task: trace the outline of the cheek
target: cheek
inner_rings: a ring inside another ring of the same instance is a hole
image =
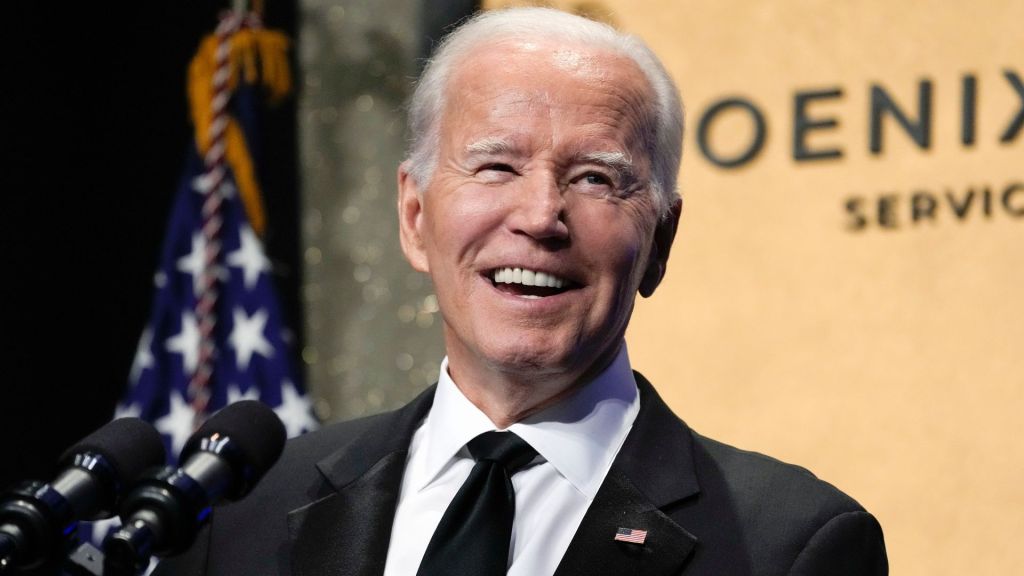
[[[478,187],[464,186],[455,190],[432,190],[427,193],[436,195],[426,202],[425,223],[429,232],[433,254],[432,261],[439,259],[446,261],[463,258],[467,253],[475,253],[475,248],[501,223],[501,207],[497,197]]]
[[[446,204],[447,212],[450,219],[462,222],[483,223],[488,223],[500,217],[503,197],[494,190],[482,185],[466,185],[449,195],[449,200]]]
[[[596,257],[603,255],[604,259],[617,262],[634,260],[642,251],[652,233],[653,228],[633,210],[602,200],[596,200],[577,211],[576,218],[577,224],[576,229],[578,242],[587,248],[588,252]]]
[[[604,203],[589,208],[586,212],[586,217],[579,219],[577,241],[581,252],[595,271],[600,271],[605,281],[615,284],[615,291],[631,298],[639,285],[650,249],[655,221],[644,212],[630,209],[623,206]]]

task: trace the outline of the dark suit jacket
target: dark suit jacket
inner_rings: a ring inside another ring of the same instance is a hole
[[[883,575],[889,572],[882,531],[876,519],[854,500],[806,470],[759,454],[739,450],[696,434],[669,410],[648,382],[637,373],[641,404],[637,420],[560,564],[555,575],[681,575],[685,576],[802,575]],[[197,575],[379,575],[383,571],[395,507],[411,436],[432,405],[433,387],[401,410],[337,424],[289,441],[282,457],[246,498],[214,509],[211,521],[188,552],[161,562],[156,574]],[[613,540],[618,527],[648,530],[644,545]]]

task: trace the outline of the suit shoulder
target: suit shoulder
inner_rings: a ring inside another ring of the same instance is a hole
[[[761,453],[742,449],[705,437],[691,430],[693,441],[693,457],[700,490],[696,497],[682,504],[676,516],[682,524],[691,527],[701,542],[701,550],[694,562],[716,567],[712,572],[767,574],[788,573],[799,556],[802,566],[821,567],[828,557],[843,558],[864,552],[864,561],[874,566],[885,566],[884,545],[879,524],[857,501],[834,485],[818,477],[808,469]],[[873,568],[862,572],[833,570],[838,564],[828,563],[829,569],[805,573],[882,574]],[[732,563],[736,557],[749,558],[750,571],[736,570]]]
[[[815,517],[822,523],[839,514],[865,511],[860,503],[831,483],[820,478],[807,468],[765,454],[736,447],[693,432],[695,453],[694,457],[702,461],[698,467],[702,488],[718,486],[727,490],[735,498],[742,500],[755,499],[761,502],[759,508],[771,508],[790,516]]]
[[[280,457],[244,498],[215,507],[196,544],[181,556],[168,560],[166,574],[264,574],[288,571],[291,537],[289,515],[315,502],[337,493],[334,487],[345,483],[346,475],[359,474],[383,454],[404,450],[413,429],[432,399],[432,389],[426,391],[415,401],[398,410],[330,424],[288,440]]]
[[[355,441],[376,424],[386,414],[379,414],[371,416],[328,424],[318,429],[287,440],[281,455],[260,483],[267,490],[274,492],[286,491],[290,487],[296,487],[296,480],[302,476],[303,470],[307,474],[317,474],[315,464]]]
[[[311,458],[319,459],[343,446],[357,438],[381,419],[387,417],[385,413],[355,419],[337,422],[326,425],[320,428],[290,439],[286,443],[280,460],[285,460],[297,458],[307,460]]]

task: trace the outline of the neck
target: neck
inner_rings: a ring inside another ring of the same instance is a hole
[[[505,429],[529,416],[557,403],[577,390],[579,385],[570,385],[561,389],[540,391],[527,384],[512,382],[492,383],[485,387],[460,384],[461,380],[454,371],[451,376],[464,396],[487,416],[498,429]]]
[[[525,371],[488,370],[482,371],[473,370],[469,365],[449,355],[448,374],[465,397],[486,415],[498,429],[504,429],[538,412],[556,404],[574,393],[597,376],[613,361],[622,343],[598,358],[585,369],[576,373],[554,370],[545,370],[534,367]]]

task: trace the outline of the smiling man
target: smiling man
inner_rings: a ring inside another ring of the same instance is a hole
[[[246,501],[218,510],[192,550],[159,566],[167,574],[210,574],[561,575],[682,574],[687,575],[886,574],[888,565],[879,523],[854,500],[802,468],[718,443],[694,432],[665,406],[652,386],[630,364],[624,337],[637,295],[652,296],[664,276],[682,205],[675,186],[681,157],[682,111],[677,89],[659,62],[642,42],[596,22],[552,10],[536,8],[483,12],[448,36],[420,78],[410,107],[411,150],[398,172],[398,210],[403,251],[413,268],[430,275],[438,295],[447,353],[436,385],[399,411],[338,424],[290,441],[282,458]]]
[[[606,368],[620,351],[637,290],[650,295],[662,277],[679,210],[679,200],[658,189],[674,185],[674,177],[655,183],[650,157],[656,150],[652,90],[643,73],[632,60],[609,47],[590,47],[553,38],[525,41],[513,38],[488,42],[487,48],[462,59],[450,73],[436,137],[429,151],[403,164],[399,174],[402,247],[413,266],[434,279],[443,316],[449,374],[462,393],[498,426],[506,427],[569,395]],[[665,129],[680,133],[678,116]],[[429,167],[418,170],[418,160]]]

